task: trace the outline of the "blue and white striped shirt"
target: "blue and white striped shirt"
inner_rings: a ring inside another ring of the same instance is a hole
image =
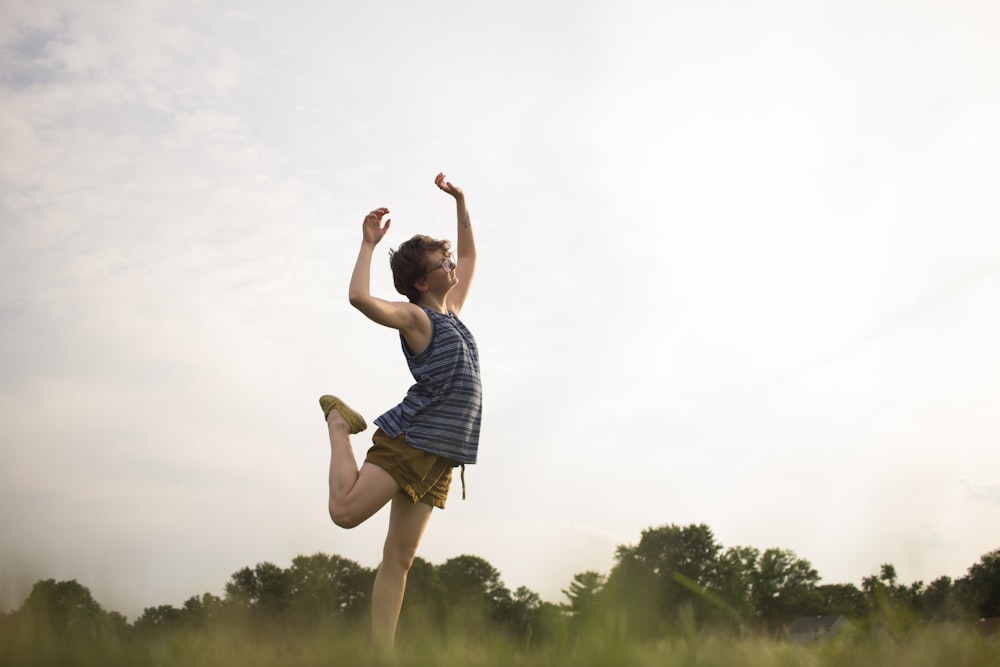
[[[402,348],[412,375],[416,381],[400,404],[378,417],[374,423],[392,438],[405,432],[408,445],[454,461],[457,465],[476,463],[482,408],[482,397],[478,349],[472,334],[454,313],[443,314],[424,307],[432,323],[432,335],[428,346],[417,355],[411,354],[400,334]]]

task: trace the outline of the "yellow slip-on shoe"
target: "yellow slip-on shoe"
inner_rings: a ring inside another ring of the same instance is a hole
[[[319,402],[324,414],[324,421],[328,416],[330,411],[336,409],[349,425],[351,434],[355,434],[365,430],[367,426],[365,419],[358,413],[352,409],[337,397],[330,395],[324,395],[320,397]]]

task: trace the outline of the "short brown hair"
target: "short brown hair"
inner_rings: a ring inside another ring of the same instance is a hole
[[[442,250],[449,257],[451,245],[448,240],[439,240],[423,235],[418,234],[401,244],[397,250],[390,252],[390,265],[393,275],[394,286],[399,293],[406,296],[410,302],[415,303],[420,299],[420,291],[415,287],[415,283],[422,279],[428,273],[427,260],[427,254],[437,250]]]

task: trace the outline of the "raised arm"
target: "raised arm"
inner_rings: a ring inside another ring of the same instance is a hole
[[[382,219],[390,212],[385,208],[380,208],[372,211],[365,217],[363,225],[363,239],[350,282],[349,295],[350,303],[371,320],[381,325],[402,331],[408,340],[429,337],[429,321],[425,313],[417,306],[411,303],[389,301],[372,296],[370,292],[370,276],[372,256],[375,248],[385,235],[390,225],[390,219],[386,218],[383,226]]]
[[[456,253],[458,282],[448,295],[447,300],[447,307],[456,313],[460,312],[466,300],[475,270],[476,258],[476,249],[473,231],[464,193],[462,189],[448,181],[443,173],[439,173],[435,179],[435,183],[441,190],[455,198],[457,216]]]

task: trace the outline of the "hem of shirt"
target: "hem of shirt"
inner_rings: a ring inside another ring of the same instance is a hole
[[[374,421],[376,426],[384,431],[389,437],[394,438],[402,434],[406,435],[406,441],[409,446],[453,462],[455,467],[462,465],[475,465],[477,462],[477,457],[466,457],[460,458],[437,451],[431,448],[425,447],[411,441],[405,430],[401,430],[398,432],[393,432],[387,429],[380,421],[381,417]]]

